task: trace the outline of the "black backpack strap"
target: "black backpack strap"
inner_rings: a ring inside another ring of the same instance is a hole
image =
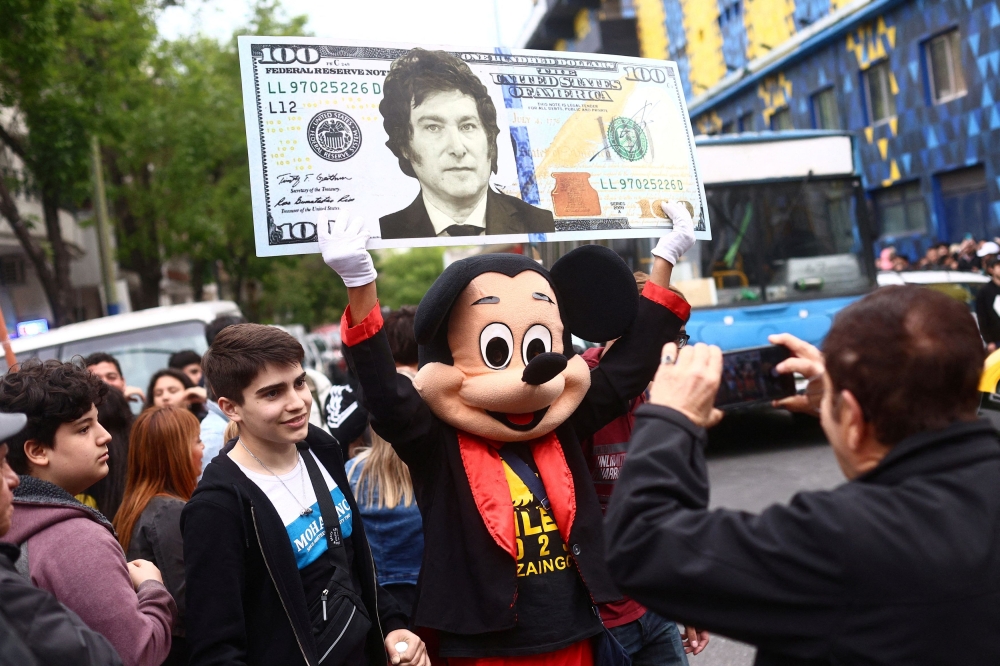
[[[520,479],[532,494],[546,511],[550,510],[550,504],[543,483],[526,462],[515,452],[510,448],[506,446],[499,449],[499,454],[502,459]]]
[[[306,448],[301,448],[299,452],[308,472],[315,493],[322,517],[327,538],[328,549],[335,563],[346,570],[349,569],[340,526],[339,516],[330,494],[330,490],[323,477],[318,464],[312,453]]]

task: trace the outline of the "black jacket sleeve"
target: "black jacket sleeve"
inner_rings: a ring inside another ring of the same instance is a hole
[[[392,445],[399,457],[412,469],[426,465],[431,457],[427,447],[441,440],[431,434],[440,424],[433,416],[429,408],[414,388],[410,379],[397,372],[385,332],[380,329],[373,337],[352,346],[343,345],[344,354],[361,386],[364,403],[371,416],[373,430]]]
[[[8,626],[32,654],[39,664],[70,664],[84,666],[121,666],[122,661],[105,637],[89,628],[80,617],[60,603],[56,598],[47,592],[21,580],[19,574],[5,571],[0,578],[0,611]]]
[[[655,375],[663,345],[676,339],[684,321],[666,307],[641,296],[636,319],[628,331],[615,341],[602,357],[597,367],[591,371],[591,386],[581,404],[568,420],[582,442],[616,418],[628,412],[634,399],[642,393]]]
[[[758,515],[729,510],[708,511],[709,487],[703,450],[707,433],[678,412],[661,406],[646,405],[639,407],[628,454],[608,507],[605,526],[609,569],[622,591],[664,616],[805,659],[824,654],[845,599],[844,566],[839,557],[846,536],[829,493],[800,493],[787,505],[775,505]]]
[[[154,498],[143,513],[139,528],[131,541],[127,557],[129,561],[139,558],[151,560],[161,572],[163,583],[175,601],[178,610],[176,626],[185,627],[185,605],[186,579],[184,567],[183,542],[180,524],[181,514],[185,504],[182,500],[163,498]]]
[[[247,643],[242,598],[245,580],[245,536],[242,530],[242,517],[208,498],[195,497],[186,506],[183,512],[181,528],[184,536],[184,560],[187,587],[186,592],[187,617],[186,636],[191,653],[190,666],[237,666],[247,663]]]
[[[994,301],[997,297],[999,290],[991,283],[983,286],[977,294],[976,303],[976,313],[981,335],[986,343],[1000,343],[1000,317],[994,309]]]

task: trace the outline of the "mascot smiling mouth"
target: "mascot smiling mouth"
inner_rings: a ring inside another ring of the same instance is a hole
[[[495,411],[485,410],[487,414],[507,427],[517,431],[529,431],[536,427],[542,420],[549,408],[548,406],[537,411],[520,414],[493,412]]]

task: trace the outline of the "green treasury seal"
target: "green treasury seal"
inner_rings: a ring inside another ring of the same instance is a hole
[[[610,123],[607,130],[608,141],[615,152],[624,159],[633,162],[642,159],[647,154],[648,142],[642,127],[631,119],[623,117],[616,117]]]

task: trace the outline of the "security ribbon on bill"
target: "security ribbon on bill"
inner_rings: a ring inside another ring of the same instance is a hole
[[[665,201],[681,201],[693,215],[697,239],[711,239],[704,189],[696,168],[694,140],[676,64],[666,61],[578,53],[337,43],[311,38],[239,37],[250,165],[256,243],[258,256],[316,252],[316,221],[345,214],[366,219],[370,248],[660,237],[673,227],[659,205]]]

